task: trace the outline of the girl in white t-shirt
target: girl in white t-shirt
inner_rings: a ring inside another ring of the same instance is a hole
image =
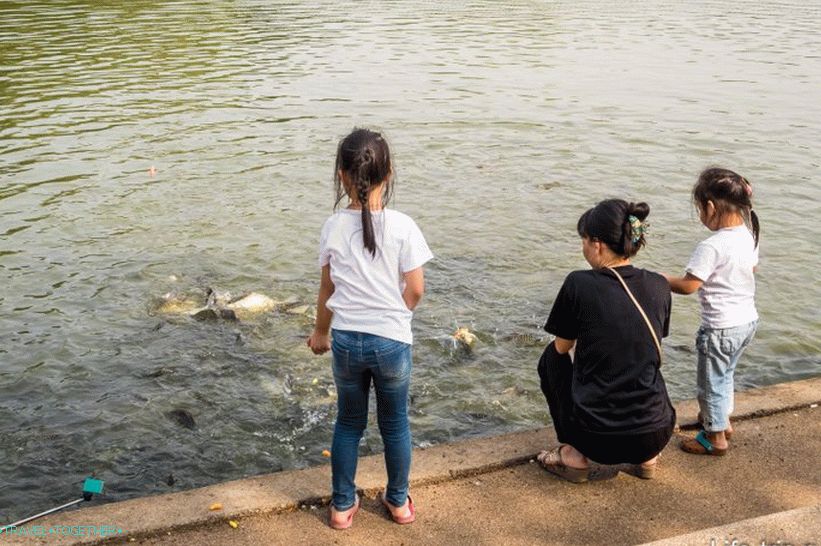
[[[690,294],[698,290],[701,307],[702,322],[696,337],[698,357],[697,380],[697,396],[700,410],[699,417],[702,429],[695,438],[683,441],[680,448],[693,454],[726,455],[733,430],[729,418],[733,411],[734,373],[739,358],[754,336],[758,320],[754,299],[755,291],[754,271],[758,262],[759,221],[752,207],[752,187],[745,178],[728,169],[710,168],[702,172],[693,190],[693,199],[703,224],[715,233],[697,246],[690,259],[683,277],[667,277],[673,293]]]
[[[415,507],[407,491],[411,457],[411,438],[408,417],[408,395],[412,362],[412,312],[424,293],[423,265],[433,257],[420,230],[411,218],[397,211],[385,208],[391,195],[393,173],[388,144],[380,134],[366,129],[356,129],[338,145],[335,170],[336,207],[347,196],[348,204],[327,219],[321,230],[319,264],[322,270],[315,329],[306,343],[316,355],[332,350],[334,376],[338,397],[338,412],[331,449],[333,495],[330,507],[330,527],[341,530],[350,527],[359,504],[355,481],[359,444],[367,424],[370,384],[374,383],[377,405],[377,419],[383,442],[388,481],[381,500],[396,523],[405,524],[415,521]]]

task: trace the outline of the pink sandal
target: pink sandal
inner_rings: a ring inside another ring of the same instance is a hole
[[[357,494],[354,506],[347,510],[339,511],[331,504],[329,507],[329,524],[331,528],[338,530],[344,530],[350,528],[352,525],[354,516],[358,511],[361,504],[361,500]]]
[[[416,518],[415,507],[411,497],[408,494],[407,500],[408,514],[404,516],[396,516],[391,509],[399,508],[388,502],[383,492],[381,499],[382,503],[388,510],[394,522],[401,525],[413,523]]]

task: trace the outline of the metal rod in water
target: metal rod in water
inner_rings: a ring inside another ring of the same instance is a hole
[[[0,527],[0,531],[6,531],[6,530],[23,524],[44,516],[60,510],[70,506],[85,501],[84,497],[76,500],[69,502],[63,505],[43,512],[38,514],[19,521],[6,526]]]

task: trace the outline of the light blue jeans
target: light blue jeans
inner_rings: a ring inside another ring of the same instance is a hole
[[[756,331],[757,320],[741,326],[719,329],[700,327],[696,335],[696,346],[698,354],[697,381],[697,396],[704,429],[709,432],[720,432],[729,428],[729,418],[734,409],[734,372],[740,356],[752,340]]]
[[[359,444],[367,425],[370,385],[373,380],[376,394],[378,424],[383,441],[385,462],[388,479],[385,498],[396,507],[404,505],[408,492],[408,483],[411,460],[411,439],[408,415],[408,399],[412,362],[412,345],[371,334],[333,329],[332,334],[333,371],[338,397],[338,412],[331,449],[333,505],[338,511],[347,510],[355,504],[355,481]]]

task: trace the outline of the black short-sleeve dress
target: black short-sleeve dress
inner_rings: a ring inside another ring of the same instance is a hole
[[[561,392],[546,393],[560,441],[571,444],[593,461],[607,464],[644,462],[660,452],[669,440],[675,423],[675,412],[670,401],[662,375],[656,346],[644,320],[613,273],[604,268],[571,272],[567,277],[556,298],[545,327],[546,331],[564,339],[576,340],[575,358],[572,364],[549,347],[543,359],[553,351],[552,362],[540,362],[540,373],[543,377],[543,388]],[[616,268],[646,313],[659,339],[668,335],[671,305],[671,294],[668,282],[659,274],[628,265]],[[568,380],[547,382],[541,367],[549,365],[563,369]],[[556,404],[563,406],[553,411]]]

